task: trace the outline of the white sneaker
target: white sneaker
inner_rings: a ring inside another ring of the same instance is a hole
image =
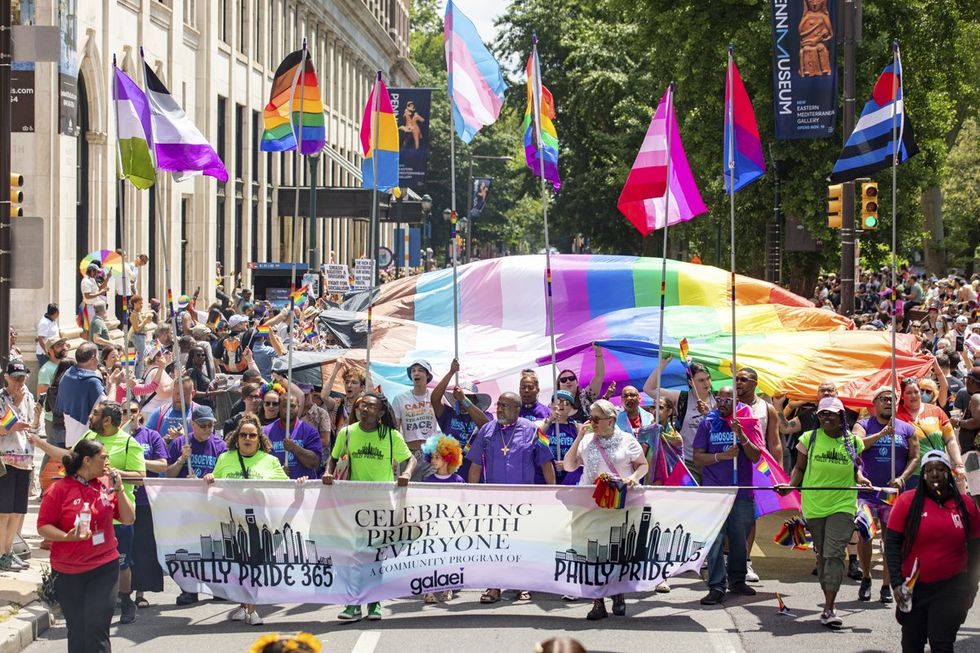
[[[843,623],[842,619],[833,612],[825,612],[821,614],[820,621],[821,624],[830,628],[834,629],[842,627]]]
[[[759,582],[760,578],[753,568],[751,560],[747,560],[747,569],[745,579],[748,582]]]
[[[246,621],[248,614],[243,606],[239,606],[229,616],[230,620],[235,621]]]
[[[245,620],[247,624],[254,626],[262,625],[264,622],[260,615],[256,612],[247,613],[246,619]]]

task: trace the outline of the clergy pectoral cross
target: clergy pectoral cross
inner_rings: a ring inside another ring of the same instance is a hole
[[[506,444],[500,449],[505,456],[506,456],[510,455],[509,454],[510,449]]]

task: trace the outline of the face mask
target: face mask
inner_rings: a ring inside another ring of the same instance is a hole
[[[926,403],[930,403],[932,400],[933,396],[931,392],[927,391],[922,391],[921,394],[922,401]]]

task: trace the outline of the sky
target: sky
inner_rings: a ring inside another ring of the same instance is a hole
[[[454,0],[456,5],[476,26],[485,43],[490,43],[494,41],[497,33],[494,24],[495,19],[504,13],[508,5],[508,0]]]

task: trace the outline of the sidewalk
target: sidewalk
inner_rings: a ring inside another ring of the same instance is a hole
[[[22,532],[25,540],[31,547],[30,569],[18,572],[0,572],[0,653],[17,653],[28,646],[50,627],[53,620],[52,610],[37,599],[37,589],[41,582],[42,568],[47,566],[48,552],[39,548],[42,539],[36,534],[37,515],[39,504],[39,499],[31,499]]]

